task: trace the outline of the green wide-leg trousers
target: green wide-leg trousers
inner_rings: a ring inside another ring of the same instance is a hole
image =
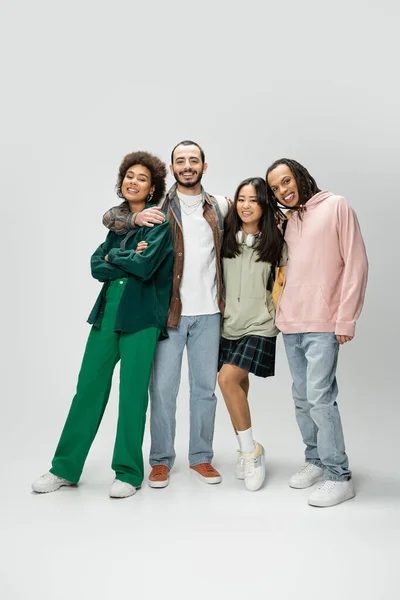
[[[72,482],[77,483],[81,475],[85,461],[102,419],[109,398],[114,368],[120,359],[119,413],[112,465],[116,478],[137,487],[141,485],[144,475],[142,447],[148,401],[148,388],[152,363],[160,331],[158,327],[152,327],[132,333],[115,333],[114,326],[116,313],[127,279],[121,279],[111,283],[107,291],[104,314],[100,329],[92,328],[87,343],[79,375],[76,392],[53,459],[50,471],[54,474]]]

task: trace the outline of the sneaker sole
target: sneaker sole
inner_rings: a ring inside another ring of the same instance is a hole
[[[169,479],[168,479],[164,481],[154,481],[148,480],[148,483],[149,487],[154,488],[164,488],[168,486],[169,484]]]
[[[305,489],[311,487],[316,483],[323,480],[324,478],[323,472],[322,474],[312,480],[311,482],[299,483],[298,484],[289,482],[289,486],[293,489]]]
[[[195,470],[191,468],[190,467],[190,472],[197,476],[200,480],[207,484],[217,484],[222,482],[222,478],[221,476],[215,477],[205,477],[203,476]]]
[[[115,499],[121,499],[130,497],[134,495],[135,495],[137,490],[135,488],[135,491],[133,491],[127,494],[121,495],[111,495],[111,492],[109,495],[110,498]]]
[[[355,497],[355,493],[354,489],[350,491],[345,495],[345,496],[338,501],[333,502],[328,500],[324,502],[325,501],[313,501],[309,499],[308,502],[310,506],[323,508],[332,507],[340,504]]]
[[[245,479],[244,474],[243,472],[237,473],[239,472],[235,472],[235,478],[239,480],[243,480]]]
[[[43,489],[35,488],[33,484],[31,487],[32,489],[35,493],[41,494],[50,493],[54,492],[58,490],[62,487],[76,487],[77,485],[78,484],[70,483],[63,483],[56,486],[54,486],[50,489]]]

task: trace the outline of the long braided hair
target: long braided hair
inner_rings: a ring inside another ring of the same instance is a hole
[[[268,175],[277,167],[282,164],[286,165],[291,170],[297,185],[299,196],[299,202],[297,206],[290,209],[299,211],[299,217],[301,218],[306,203],[317,193],[321,191],[318,186],[315,180],[304,166],[292,159],[283,158],[275,161],[267,170],[266,177],[268,201],[284,208],[288,208],[286,206],[278,203],[272,190],[268,182]]]

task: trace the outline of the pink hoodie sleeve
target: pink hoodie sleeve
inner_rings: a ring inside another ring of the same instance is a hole
[[[368,273],[368,262],[365,248],[357,217],[355,213],[343,197],[338,204],[338,230],[340,250],[344,265],[341,296],[338,311],[335,331],[336,335],[341,335],[354,336],[355,332],[355,324],[361,312],[364,300],[366,286]]]

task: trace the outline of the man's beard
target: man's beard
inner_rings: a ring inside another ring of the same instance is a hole
[[[195,180],[191,181],[187,181],[180,179],[176,171],[175,170],[173,171],[175,179],[182,187],[191,188],[193,188],[197,186],[201,181],[203,174],[202,172],[199,173]]]

